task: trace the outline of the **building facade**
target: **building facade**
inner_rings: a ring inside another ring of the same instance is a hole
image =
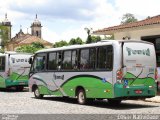
[[[105,28],[98,30],[94,31],[93,34],[98,35],[114,35],[114,39],[116,40],[121,39],[129,39],[142,40],[146,41],[151,42],[154,44],[156,52],[157,64],[157,65],[159,68],[158,70],[160,74],[160,15],[157,15],[143,20],[131,23],[119,25],[106,28]],[[160,81],[160,76],[159,79]]]

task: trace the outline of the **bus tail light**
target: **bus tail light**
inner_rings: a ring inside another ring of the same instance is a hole
[[[155,80],[159,79],[158,78],[158,71],[159,70],[155,69]]]
[[[122,80],[123,74],[122,69],[119,69],[117,72],[117,80]]]

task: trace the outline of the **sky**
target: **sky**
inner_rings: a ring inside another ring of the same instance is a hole
[[[14,37],[16,33],[18,33],[21,27],[24,33],[27,33],[27,28],[30,34],[31,29],[30,28],[31,24],[35,19],[37,13],[38,17],[38,20],[41,21],[42,26],[42,38],[52,43],[58,42],[61,40],[69,41],[71,38],[75,38],[80,37],[85,41],[87,38],[87,31],[83,28],[88,28],[93,30],[96,30],[116,25],[119,25],[121,21],[124,14],[129,13],[133,14],[139,21],[148,17],[148,16],[152,17],[160,14],[160,0],[0,0],[0,21],[3,21],[7,12],[9,22],[11,20],[12,28],[12,37]]]

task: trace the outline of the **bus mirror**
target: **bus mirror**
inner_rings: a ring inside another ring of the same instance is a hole
[[[32,62],[32,56],[29,60],[29,64],[32,64],[33,60]]]

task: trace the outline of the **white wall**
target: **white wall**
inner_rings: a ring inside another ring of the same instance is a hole
[[[119,31],[114,33],[114,38],[117,39],[122,39],[122,38],[127,36],[131,38],[132,39],[141,39],[142,36],[147,36],[160,35],[160,25],[151,25],[153,26],[150,25],[146,27],[142,27],[127,29],[128,30]]]

